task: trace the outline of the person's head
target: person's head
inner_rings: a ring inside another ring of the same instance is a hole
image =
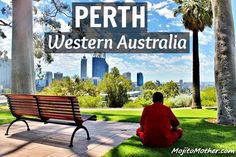
[[[153,95],[153,103],[155,103],[159,102],[163,103],[163,98],[164,100],[163,95],[163,94],[159,92],[155,92]]]

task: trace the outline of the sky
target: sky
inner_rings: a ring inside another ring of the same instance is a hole
[[[153,81],[158,80],[162,82],[166,82],[172,80],[177,81],[182,80],[185,82],[191,82],[192,78],[192,54],[191,52],[187,54],[107,54],[106,59],[109,65],[109,70],[113,67],[118,67],[120,73],[131,72],[132,81],[136,82],[136,76],[138,72],[142,72],[144,76],[144,81]],[[136,1],[139,2],[148,2],[148,32],[189,32],[183,26],[181,20],[181,16],[175,17],[173,15],[173,10],[178,6],[171,0],[149,0],[145,1]],[[200,74],[201,82],[214,82],[214,32],[213,28],[205,28],[204,32],[199,32],[199,42],[200,64]],[[43,71],[61,72],[65,75],[71,76],[80,75],[80,62],[83,55],[87,56],[88,62],[88,76],[91,77],[92,73],[92,54],[53,54],[54,61],[51,65],[43,64]],[[0,47],[8,51],[8,54],[11,59],[11,28],[2,28],[7,35],[7,39],[0,39]],[[67,25],[68,19],[59,16],[57,20],[61,22],[63,32],[69,31],[69,27]],[[234,17],[234,23],[236,28],[236,4],[235,0],[232,0],[232,4]],[[34,23],[34,32],[40,32],[44,29],[38,24]],[[42,0],[34,5],[38,6],[42,6],[46,4],[48,0]],[[0,0],[0,8],[4,5],[11,2],[9,0]],[[77,0],[65,0],[70,4],[73,2],[80,2]],[[190,31],[190,41],[192,44],[192,34]],[[12,17],[4,17],[10,21]],[[132,0],[124,0],[127,2],[132,2]],[[41,16],[39,12],[36,16]],[[80,0],[83,2],[88,2],[84,0]],[[90,1],[97,2],[97,1],[90,0]]]

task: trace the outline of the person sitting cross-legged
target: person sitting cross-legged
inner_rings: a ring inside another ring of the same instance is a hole
[[[144,145],[146,146],[153,147],[168,147],[174,144],[177,140],[181,138],[183,132],[181,128],[178,128],[179,124],[178,120],[169,107],[165,106],[163,103],[163,97],[162,93],[158,92],[157,92],[153,94],[153,104],[149,106],[146,106],[143,111],[140,122],[140,128],[138,128],[136,133],[139,137]]]

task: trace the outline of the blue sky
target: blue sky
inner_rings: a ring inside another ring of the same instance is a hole
[[[188,54],[107,54],[106,59],[110,67],[110,69],[115,66],[119,68],[121,73],[127,72],[131,72],[133,81],[136,81],[136,76],[137,72],[143,72],[145,81],[153,80],[160,80],[161,82],[165,82],[171,80],[177,81],[182,79],[186,82],[191,82],[192,78],[192,54],[191,52]],[[139,2],[148,2],[148,31],[153,32],[177,32],[184,32],[188,31],[182,25],[180,16],[176,18],[173,15],[173,9],[177,7],[175,3],[170,0],[149,0],[145,1],[136,1]],[[201,82],[214,82],[214,33],[213,28],[206,28],[204,32],[199,34],[199,48],[200,56]],[[46,71],[58,72],[62,72],[66,75],[72,76],[76,74],[80,74],[80,60],[84,54],[56,54],[54,57],[54,62],[49,65],[43,65],[43,70]],[[11,29],[4,28],[7,33],[8,37],[6,40],[0,39],[0,47],[2,47],[10,52],[11,46]],[[63,17],[58,17],[58,19],[62,25],[62,30],[64,31],[69,29],[66,23],[68,21]],[[85,54],[88,59],[88,74],[91,78],[92,69],[91,65],[92,55],[90,54]],[[236,27],[236,2],[232,0],[233,11],[234,15],[234,22]],[[34,23],[34,32],[40,32],[43,28],[39,25]],[[0,0],[0,6],[10,2],[9,0]],[[46,3],[47,0],[41,0],[41,2],[35,5],[42,6]],[[68,4],[69,3],[73,2],[77,0],[67,0]],[[126,0],[127,3],[133,0]],[[39,15],[35,15],[40,17],[40,12]]]

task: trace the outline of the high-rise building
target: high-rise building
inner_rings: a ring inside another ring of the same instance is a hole
[[[63,79],[63,73],[57,72],[58,73],[54,73],[54,80],[59,80]]]
[[[4,58],[0,58],[0,86],[1,84],[3,88],[11,88],[11,68],[12,68],[11,64],[11,60],[6,57]]]
[[[143,73],[139,72],[138,74],[137,72],[137,86],[142,86],[143,84]]]
[[[127,78],[129,80],[131,80],[131,73],[129,72],[125,72],[127,73],[123,73],[123,76]]]
[[[86,56],[83,56],[82,60],[81,58],[81,78],[82,80],[86,80],[87,78],[87,60]]]
[[[107,74],[108,72],[109,66],[106,61],[105,58],[105,54],[103,53],[94,53],[94,55],[92,59],[92,77],[100,77],[98,78],[103,79],[106,72]]]
[[[179,80],[178,84],[180,89],[182,89],[184,84],[183,80]]]
[[[101,78],[99,77],[93,77],[92,80],[93,84],[97,86],[101,81]]]
[[[158,80],[156,80],[155,83],[156,86],[161,86],[161,82]]]
[[[46,72],[45,77],[46,82],[46,86],[48,86],[51,82],[52,84],[52,78],[53,76],[52,72]]]

